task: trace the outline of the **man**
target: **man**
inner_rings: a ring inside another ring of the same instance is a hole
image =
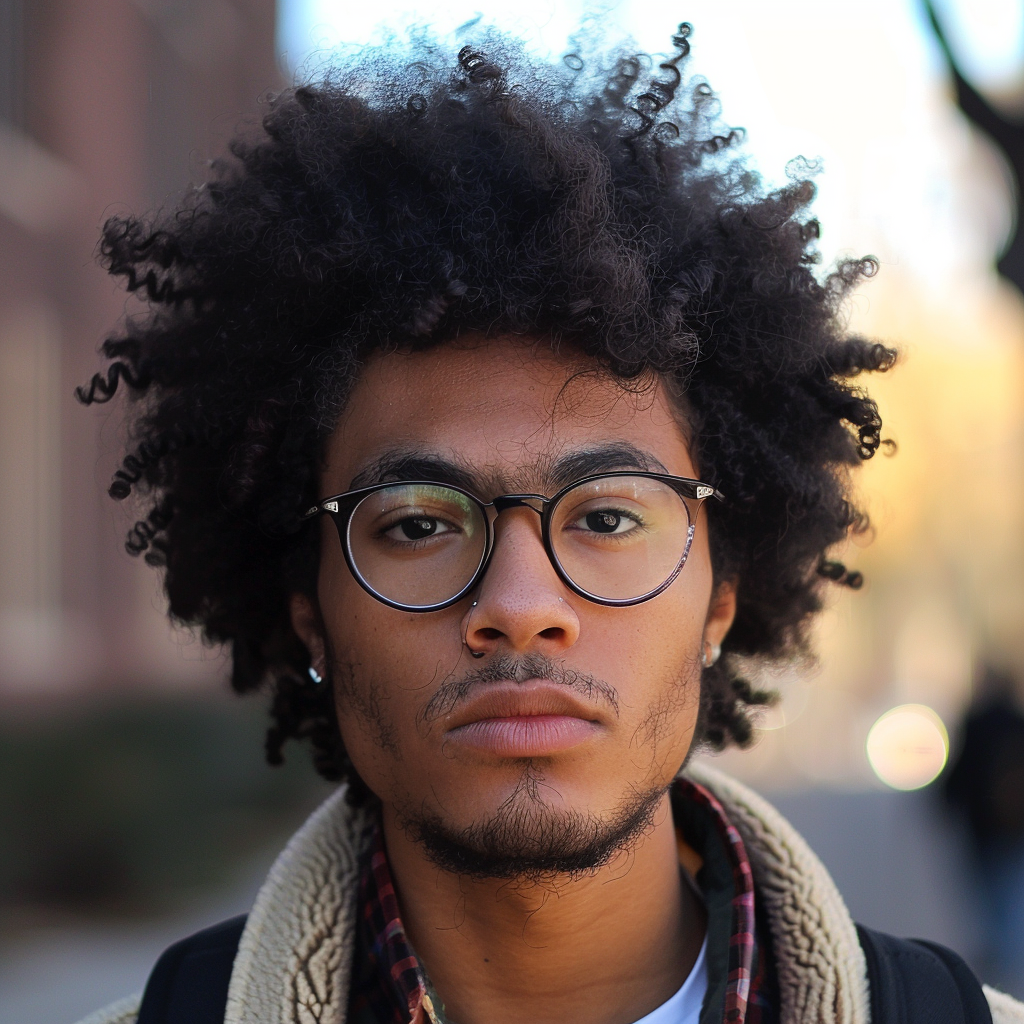
[[[171,614],[231,647],[236,690],[272,689],[271,762],[289,738],[311,739],[317,769],[344,784],[291,841],[247,916],[173,946],[155,968],[143,996],[103,1011],[94,1021],[351,1022],[355,1024],[558,1022],[979,1021],[1024,1020],[1019,1004],[981,988],[955,954],[855,929],[824,869],[794,831],[756,795],[709,769],[680,771],[694,749],[750,740],[750,710],[771,700],[742,679],[744,661],[802,655],[826,580],[859,585],[827,552],[865,520],[849,501],[847,471],[882,443],[877,407],[850,379],[894,362],[890,349],[843,333],[841,299],[875,264],[856,260],[816,278],[808,181],[769,193],[732,149],[739,134],[720,127],[708,86],[682,80],[688,25],[653,76],[644,57],[538,68],[497,39],[487,55],[465,48],[451,66],[436,54],[406,65],[380,56],[277,99],[257,141],[235,143],[235,160],[162,221],[110,221],[102,245],[111,270],[149,305],[103,347],[112,364],[80,396],[103,402],[123,383],[132,396],[132,446],[110,489],[115,498],[141,492],[149,510],[129,534],[128,549],[165,568]]]

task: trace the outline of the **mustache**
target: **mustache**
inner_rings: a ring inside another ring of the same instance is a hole
[[[616,688],[609,683],[594,676],[569,669],[544,655],[534,653],[516,657],[509,655],[496,655],[485,665],[470,671],[460,678],[447,678],[427,703],[419,717],[422,723],[430,724],[450,714],[463,703],[477,686],[508,681],[523,683],[531,679],[546,679],[565,687],[586,700],[601,703],[611,708],[617,718],[619,714],[619,700]]]

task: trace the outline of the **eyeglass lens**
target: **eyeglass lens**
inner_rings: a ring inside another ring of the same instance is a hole
[[[670,485],[649,477],[615,476],[586,481],[566,493],[553,508],[549,527],[551,547],[564,573],[582,590],[603,600],[630,600],[653,592],[674,574],[686,550],[691,526],[688,506]],[[347,543],[352,563],[367,585],[384,599],[413,608],[441,604],[457,595],[470,583],[486,556],[487,530],[484,510],[464,493],[444,485],[399,483],[373,492],[360,501],[349,520]]]
[[[397,484],[371,493],[359,502],[350,520],[347,540],[352,564],[372,590],[390,601],[413,607],[440,604],[454,597],[470,582],[485,557],[487,537],[485,514],[477,504],[461,492],[442,485]]]
[[[550,525],[551,547],[567,576],[581,589],[597,597],[612,600],[627,600],[649,594],[672,576],[686,548],[689,529],[689,514],[686,504],[673,489],[661,481],[644,477],[605,477],[579,485],[561,499],[554,510]]]

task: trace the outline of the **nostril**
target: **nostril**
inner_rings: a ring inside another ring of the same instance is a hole
[[[550,627],[539,632],[539,635],[544,638],[549,639],[560,639],[564,634],[564,630],[560,627]]]

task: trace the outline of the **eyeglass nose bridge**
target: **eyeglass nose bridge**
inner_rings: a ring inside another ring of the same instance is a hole
[[[509,494],[496,497],[488,504],[495,509],[495,513],[499,514],[511,508],[522,507],[529,508],[542,516],[549,499],[542,495],[525,493],[527,494]]]

